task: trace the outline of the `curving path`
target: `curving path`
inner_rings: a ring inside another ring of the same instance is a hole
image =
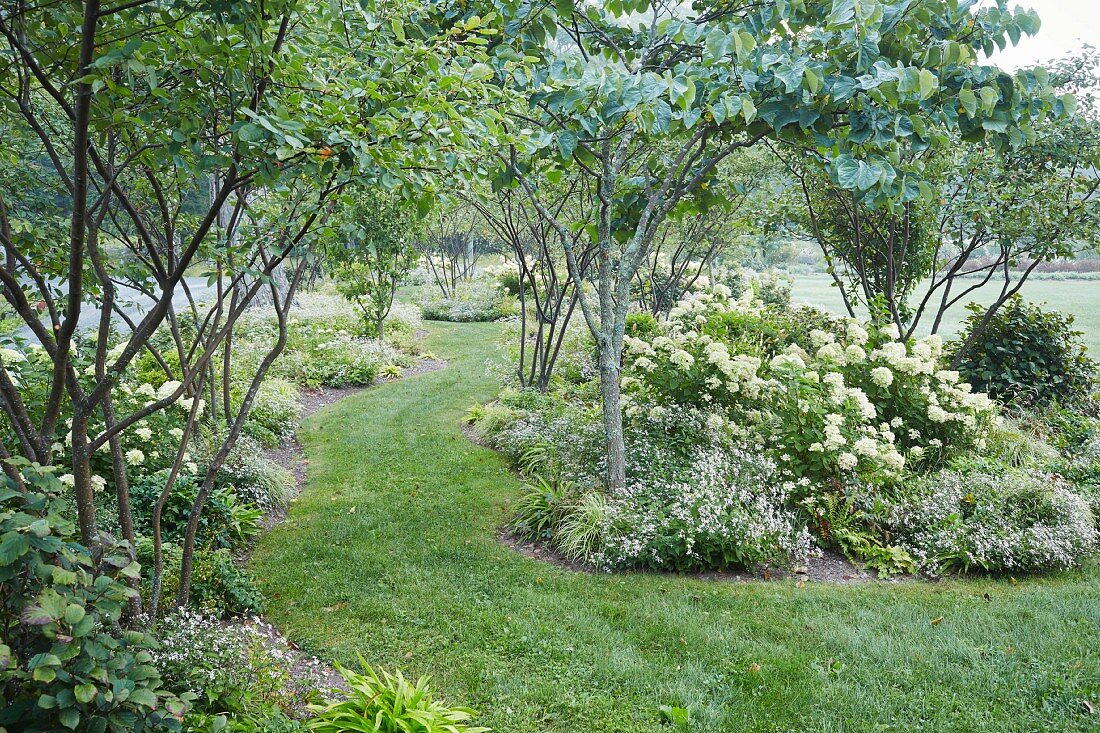
[[[498,456],[465,440],[459,427],[466,408],[493,395],[496,381],[484,369],[500,331],[492,324],[432,324],[428,347],[449,361],[448,367],[358,393],[307,418],[300,437],[309,459],[309,482],[286,522],[262,538],[250,562],[269,598],[269,618],[309,652],[351,664],[359,652],[373,665],[433,676],[433,685],[446,699],[482,710],[480,721],[502,733],[615,731],[625,733],[672,730],[661,722],[660,705],[691,708],[691,731],[969,731],[1096,730],[1100,723],[1083,701],[1100,706],[1100,583],[1095,573],[1009,583],[990,581],[861,585],[714,582],[655,575],[596,576],[569,572],[516,554],[498,542],[495,535],[519,484]]]

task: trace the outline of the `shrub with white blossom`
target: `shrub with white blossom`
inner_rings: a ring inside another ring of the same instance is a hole
[[[580,371],[558,382],[549,395],[513,391],[474,415],[482,434],[535,478],[513,528],[534,527],[565,555],[608,569],[638,567],[685,570],[788,563],[814,551],[814,539],[889,574],[924,569],[1037,571],[1074,565],[1096,548],[1094,520],[1082,488],[1012,472],[986,441],[1003,433],[997,405],[946,367],[939,337],[900,341],[896,329],[831,316],[817,309],[767,306],[749,290],[737,299],[721,284],[687,295],[664,319],[627,330],[622,381],[628,481],[624,491],[609,493],[603,486],[602,434],[594,376]],[[1038,451],[1028,467],[1050,473],[1053,451]],[[1078,458],[1065,468],[1085,476],[1093,464]]]
[[[897,332],[889,327],[880,330],[852,320],[833,322],[834,330],[812,329],[805,334],[772,332],[770,342],[755,342],[743,334],[758,323],[784,319],[768,317],[766,307],[749,293],[734,301],[723,286],[690,295],[674,308],[661,334],[651,339],[627,337],[625,389],[628,413],[638,401],[708,406],[741,427],[748,426],[766,437],[780,467],[795,476],[838,487],[867,476],[898,476],[908,464],[918,464],[983,445],[986,432],[996,421],[995,406],[986,395],[975,393],[952,372],[941,368],[942,342],[935,336],[908,343],[897,341]]]

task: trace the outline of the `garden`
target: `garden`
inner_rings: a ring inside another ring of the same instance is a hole
[[[118,733],[499,733],[699,731],[1091,731],[1100,727],[1100,308],[1091,291],[1100,271],[1100,54],[1087,45],[1012,72],[995,55],[1040,33],[1039,15],[1003,2],[810,0],[752,3],[252,2],[67,1],[0,7],[0,626],[0,731]]]

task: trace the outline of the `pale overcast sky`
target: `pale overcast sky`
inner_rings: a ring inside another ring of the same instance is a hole
[[[1043,62],[1080,48],[1084,43],[1100,48],[1100,0],[1020,0],[1018,4],[1023,7],[1035,9],[1042,21],[1041,28],[1037,35],[1031,37],[1023,36],[1017,46],[1009,46],[1005,51],[994,54],[993,61],[1008,70]]]

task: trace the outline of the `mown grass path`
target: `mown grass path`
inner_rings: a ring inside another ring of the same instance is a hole
[[[1084,699],[1100,706],[1100,583],[1095,572],[1040,579],[842,586],[786,582],[727,583],[654,575],[595,576],[562,570],[516,554],[497,541],[497,530],[520,485],[497,454],[467,442],[460,430],[461,415],[471,404],[491,398],[496,384],[484,367],[498,332],[493,324],[432,324],[428,347],[451,362],[446,369],[397,381],[354,395],[308,418],[300,436],[310,462],[308,485],[285,522],[262,539],[250,562],[269,598],[269,617],[308,651],[349,664],[361,653],[372,665],[433,676],[434,686],[447,700],[482,710],[480,721],[503,733],[670,730],[659,721],[661,704],[692,709],[692,731],[1097,731],[1100,715],[1089,715]]]

